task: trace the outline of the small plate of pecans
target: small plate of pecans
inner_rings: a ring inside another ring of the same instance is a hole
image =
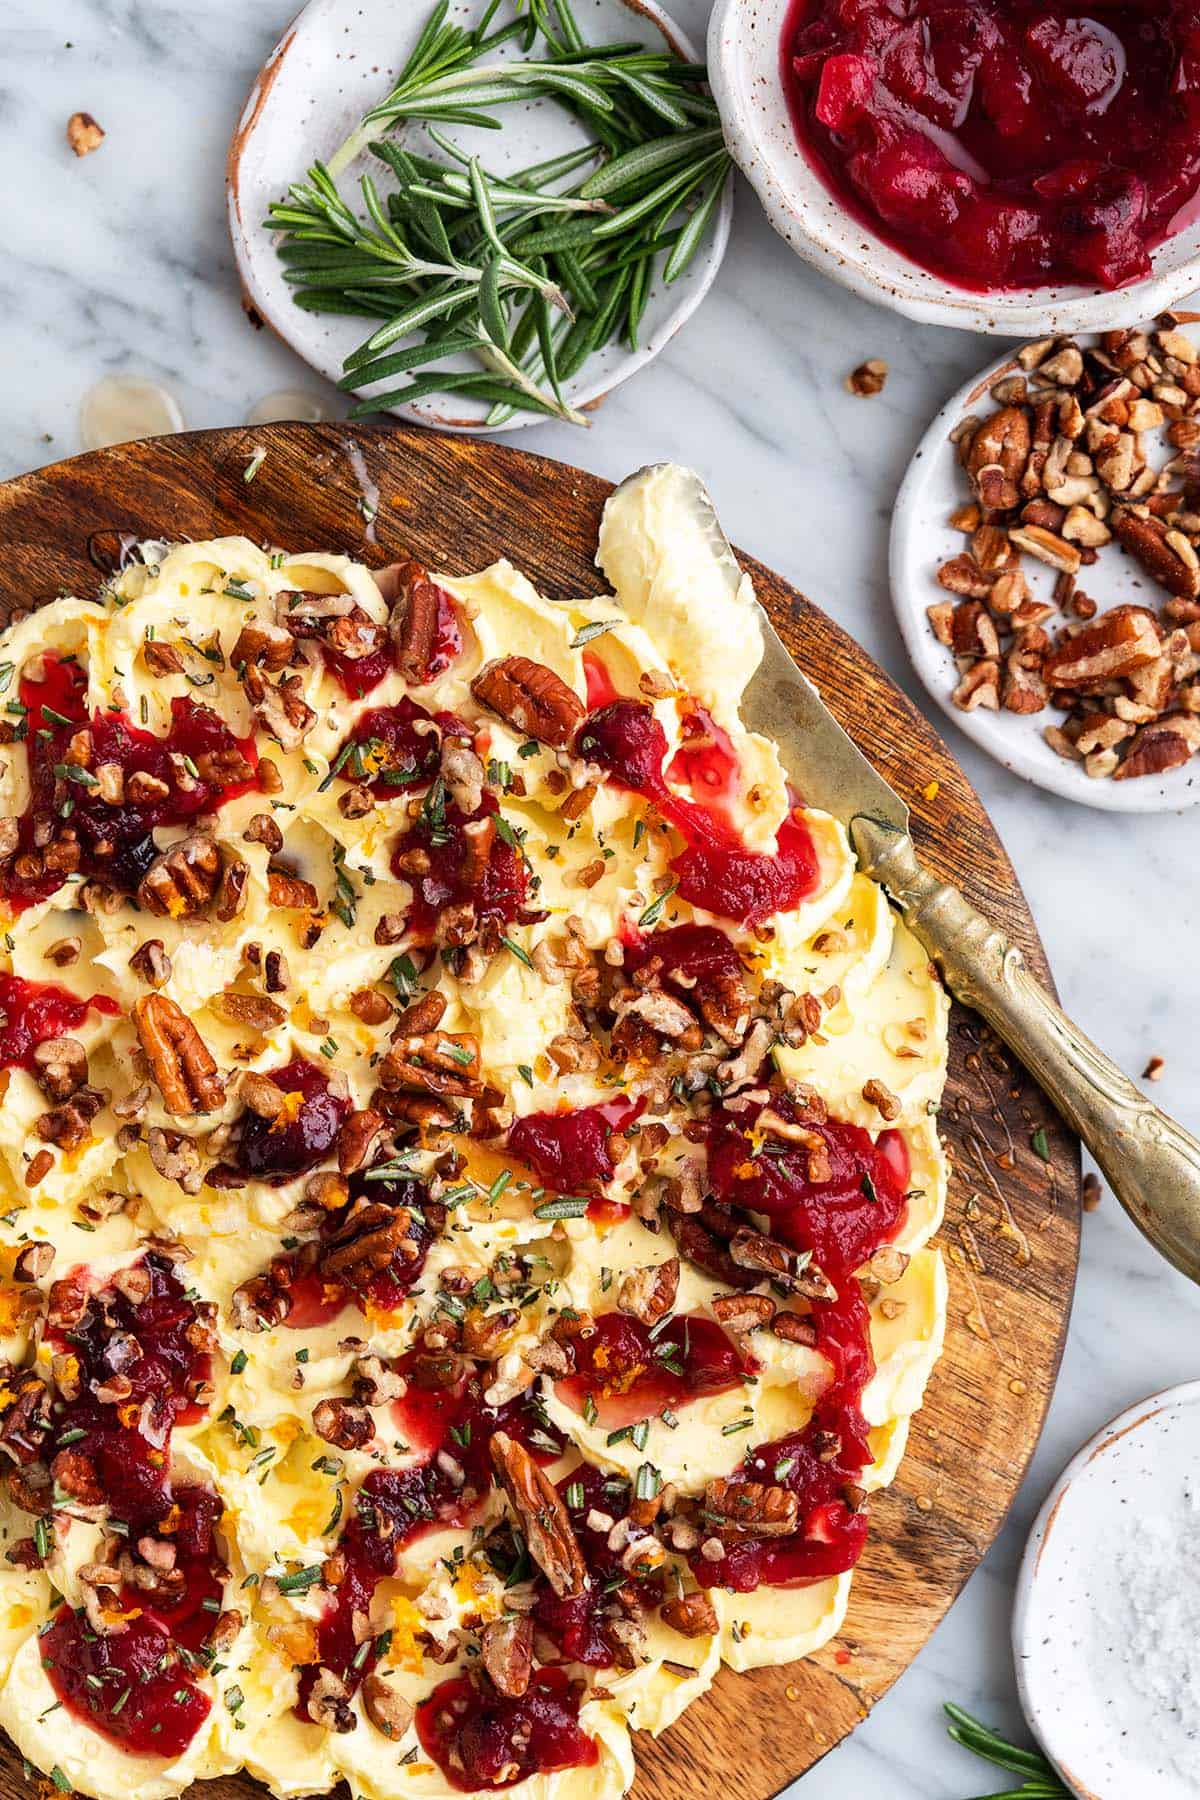
[[[1070,799],[1111,811],[1146,812],[1180,809],[1200,799],[1200,349],[1184,328],[1200,315],[1175,313],[1146,328],[1040,340],[990,366],[943,407],[917,449],[896,501],[890,544],[890,582],[900,629],[917,673],[932,697],[965,732],[1012,772]]]

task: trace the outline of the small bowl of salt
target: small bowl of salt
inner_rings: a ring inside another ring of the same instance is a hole
[[[1111,1421],[1072,1460],[1052,1490],[1033,1528],[1020,1569],[1013,1620],[1014,1653],[1022,1707],[1045,1752],[1073,1793],[1091,1800],[1199,1800],[1200,1785],[1200,1384],[1197,1380],[1152,1396]]]

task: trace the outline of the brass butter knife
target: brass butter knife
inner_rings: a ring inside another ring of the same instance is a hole
[[[1154,1105],[1100,1049],[1069,1019],[1030,972],[1019,949],[954,887],[923,869],[910,836],[908,808],[843,732],[758,605],[764,643],[764,656],[745,693],[741,714],[747,727],[777,742],[785,766],[802,772],[805,803],[833,814],[847,828],[862,871],[882,884],[906,922],[940,969],[952,994],[980,1014],[1036,1079],[1063,1118],[1088,1148],[1126,1212],[1155,1247],[1182,1272],[1200,1283],[1200,1142]],[[685,502],[693,524],[700,522],[713,555],[726,572],[731,594],[737,594],[742,574],[703,483],[690,471],[674,470],[671,475],[690,484]],[[651,468],[629,478],[616,493],[659,472]]]

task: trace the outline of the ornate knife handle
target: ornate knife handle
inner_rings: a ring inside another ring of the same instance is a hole
[[[851,824],[851,834],[863,868],[886,887],[911,929],[937,964],[954,996],[980,1013],[1044,1089],[1060,1114],[1087,1146],[1122,1205],[1150,1242],[1182,1272],[1200,1283],[1200,1143],[1148,1099],[1060,1009],[1031,974],[1019,950],[952,885],[935,879],[919,863],[910,837],[885,821],[860,815]]]

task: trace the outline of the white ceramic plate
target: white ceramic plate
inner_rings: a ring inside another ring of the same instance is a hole
[[[862,296],[917,320],[997,334],[1036,336],[1103,328],[1119,318],[1149,317],[1190,293],[1200,280],[1200,215],[1152,254],[1153,275],[1116,293],[1070,285],[982,295],[956,286],[911,262],[845,211],[809,163],[796,141],[781,78],[782,37],[790,0],[716,0],[708,33],[708,71],[731,153],[759,195],[772,225],[799,256]]]
[[[1155,1689],[1149,1641],[1179,1623],[1186,1604],[1180,1591],[1197,1583],[1196,1568],[1171,1591],[1150,1591],[1160,1544],[1181,1532],[1193,1546],[1200,1542],[1200,1382],[1191,1382],[1150,1397],[1113,1420],[1074,1457],[1054,1487],[1034,1525],[1019,1572],[1013,1624],[1016,1669],[1023,1710],[1048,1756],[1081,1800],[1195,1800],[1200,1791],[1200,1710],[1195,1693],[1182,1721]],[[1132,1566],[1145,1618],[1131,1629],[1126,1604]],[[1200,1671],[1200,1651],[1192,1647],[1192,1671]],[[1133,1548],[1132,1564],[1116,1553]]]
[[[1200,756],[1161,777],[1145,777],[1121,782],[1087,777],[1082,764],[1062,758],[1043,740],[1042,727],[1061,718],[1051,710],[1030,717],[981,709],[963,713],[951,700],[958,680],[951,652],[935,639],[926,615],[927,606],[951,597],[935,581],[937,567],[967,547],[967,539],[947,523],[951,513],[971,497],[949,432],[971,412],[984,416],[996,406],[987,392],[994,382],[1018,367],[1012,355],[994,363],[955,394],[934,419],[912,458],[894,506],[889,552],[889,570],[893,605],[909,656],[926,690],[955,725],[1013,773],[1063,797],[1111,812],[1150,813],[1182,809],[1200,801]],[[1165,596],[1131,559],[1114,545],[1103,548],[1095,565],[1081,572],[1080,584],[1104,609],[1120,600],[1157,607]],[[1035,597],[1051,600],[1056,572],[1025,556],[1020,564]]]
[[[370,334],[379,321],[306,312],[295,306],[274,246],[276,234],[262,228],[268,206],[304,175],[312,160],[330,158],[369,108],[387,95],[428,17],[433,0],[310,0],[268,59],[253,86],[230,146],[227,173],[228,214],[235,256],[246,295],[265,321],[310,365],[334,382],[342,375],[344,358]],[[732,176],[704,243],[686,272],[668,288],[656,281],[643,319],[637,352],[612,343],[588,361],[564,393],[577,408],[596,402],[656,356],[699,304],[714,279],[726,248],[732,212]],[[454,126],[443,128],[465,150],[486,158],[487,166],[501,175],[576,147],[587,140],[583,129],[550,100],[497,109],[505,128],[500,132]],[[580,16],[592,42],[637,39],[697,60],[694,46],[653,0],[595,0]],[[485,403],[450,393],[391,408],[396,416],[448,430],[480,431],[489,409]],[[390,178],[384,166],[365,154],[342,175],[339,189],[352,204],[358,194],[358,176],[369,168],[385,192]],[[479,0],[454,0],[449,21],[467,26],[480,14]],[[502,428],[507,431],[538,422],[543,415],[520,411]],[[511,43],[496,52],[497,61],[520,54]],[[461,356],[446,365],[463,369],[477,365]],[[422,149],[420,129],[403,139]]]

